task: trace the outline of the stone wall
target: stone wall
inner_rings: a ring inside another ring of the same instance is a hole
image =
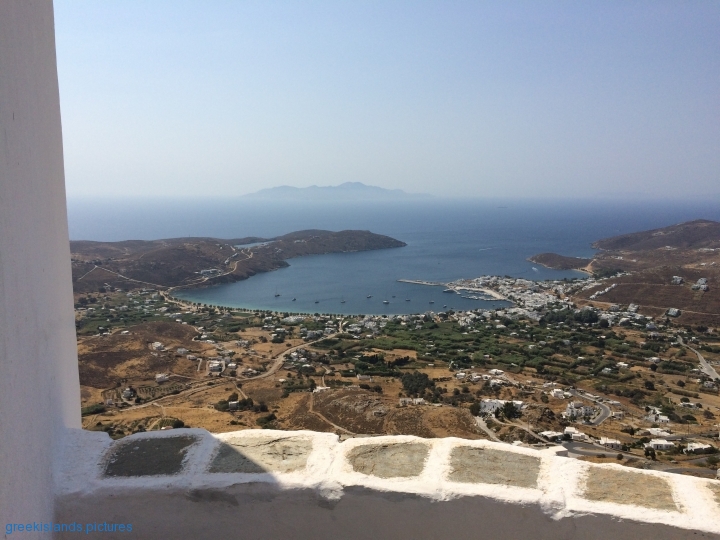
[[[195,428],[134,435],[112,443],[106,434],[77,431],[73,444],[66,450],[67,467],[58,501],[58,522],[132,524],[132,538],[220,538],[231,534],[246,539],[289,538],[367,539],[392,538],[587,539],[637,539],[720,538],[720,482],[627,468],[617,465],[595,465],[558,456],[552,451],[539,451],[490,442],[455,439],[423,439],[407,436],[355,438],[340,442],[335,434],[253,430],[215,435]],[[105,538],[124,538],[126,533],[104,533]]]

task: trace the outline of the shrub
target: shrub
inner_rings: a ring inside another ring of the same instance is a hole
[[[264,428],[268,426],[271,423],[276,420],[277,416],[273,413],[269,413],[271,414],[258,418],[256,421],[257,425],[258,425]]]
[[[216,410],[223,412],[228,411],[229,407],[228,401],[226,400],[220,400],[214,406]]]
[[[99,414],[105,412],[106,408],[103,404],[98,404],[90,406],[81,409],[81,415],[83,416],[95,414]]]

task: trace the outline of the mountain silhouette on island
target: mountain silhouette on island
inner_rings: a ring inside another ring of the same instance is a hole
[[[331,202],[348,201],[373,201],[396,200],[419,200],[431,198],[429,194],[418,194],[408,193],[399,189],[387,189],[376,186],[367,185],[360,182],[347,182],[336,186],[312,186],[301,188],[290,186],[281,186],[265,189],[243,196],[247,198],[273,200],[314,201],[327,201]]]

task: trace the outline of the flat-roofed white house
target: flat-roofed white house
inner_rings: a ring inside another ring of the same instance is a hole
[[[716,449],[712,445],[703,443],[692,442],[687,444],[687,447],[683,451],[684,453],[689,454],[704,454],[713,453]]]
[[[609,449],[616,450],[622,450],[622,443],[618,440],[605,437],[601,437],[599,443],[603,446]]]
[[[646,448],[651,448],[654,450],[666,451],[671,450],[676,446],[671,442],[664,439],[652,439],[643,446]]]

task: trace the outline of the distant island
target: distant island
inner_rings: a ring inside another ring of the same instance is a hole
[[[347,182],[336,186],[312,186],[301,188],[290,186],[280,186],[261,190],[257,192],[245,195],[244,198],[271,200],[306,201],[341,202],[399,200],[420,200],[432,198],[427,194],[418,194],[408,193],[399,189],[387,189],[376,186],[367,185],[360,182]]]
[[[273,238],[248,237],[231,239],[201,238],[178,238],[149,241],[132,240],[116,242],[74,241],[70,243],[72,263],[73,286],[76,293],[93,292],[106,286],[124,289],[146,285],[164,288],[211,285],[239,281],[260,272],[265,272],[288,266],[287,259],[306,255],[351,252],[403,247],[404,242],[368,231],[348,230],[336,232],[321,230],[304,230]]]

